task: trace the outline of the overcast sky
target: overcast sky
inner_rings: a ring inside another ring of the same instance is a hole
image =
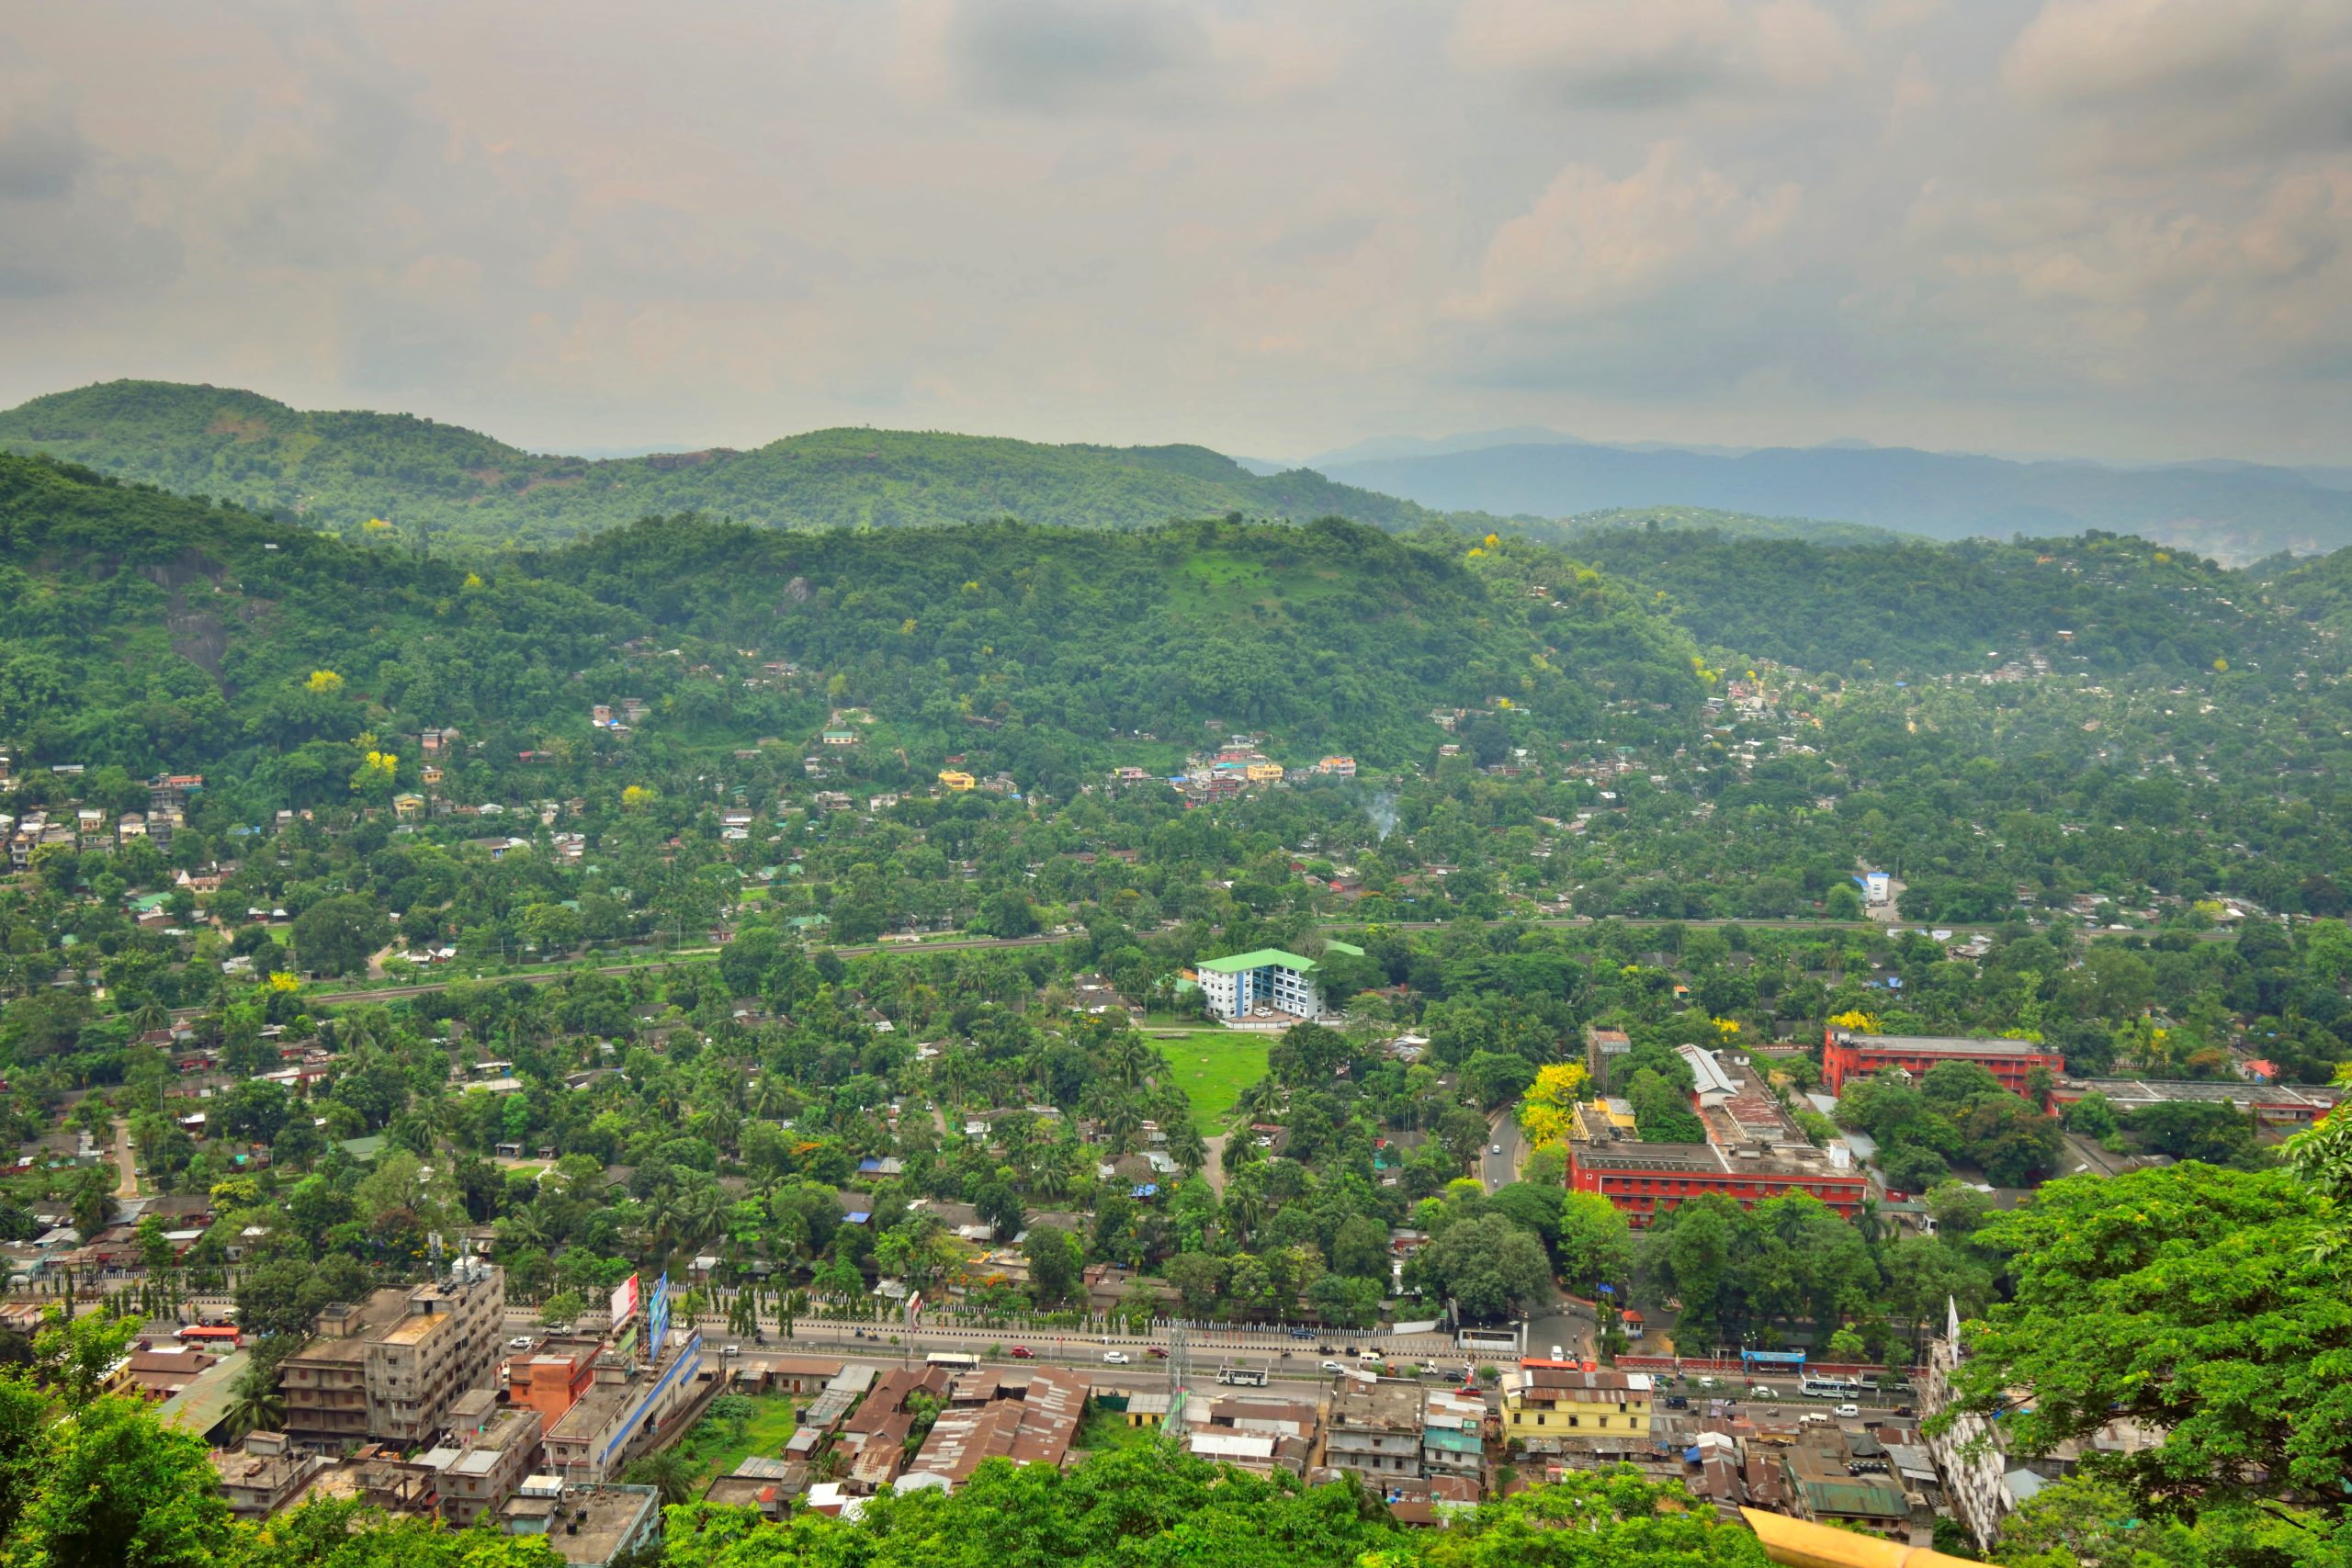
[[[1757,444],[1854,438],[1948,448],[2352,462],[2352,0],[1461,0],[1457,3],[1093,4],[1086,0],[0,0],[0,404],[96,379],[135,375],[247,386],[305,406],[410,409],[538,447],[671,441],[750,445],[793,431],[849,423],[1114,442],[1197,440],[1237,453],[1291,458],[1365,437],[1542,423],[1593,437]]]

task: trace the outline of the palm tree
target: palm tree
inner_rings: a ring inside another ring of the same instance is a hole
[[[643,1223],[646,1231],[649,1258],[665,1255],[668,1250],[668,1240],[676,1219],[676,1195],[671,1187],[657,1188],[643,1203]]]
[[[1151,1054],[1137,1036],[1130,1034],[1123,1037],[1105,1053],[1103,1066],[1105,1076],[1111,1081],[1123,1087],[1133,1088],[1143,1080],[1151,1060]]]
[[[675,1226],[679,1240],[689,1245],[700,1245],[717,1235],[724,1219],[728,1203],[727,1196],[716,1184],[707,1179],[679,1193],[675,1202]]]
[[[773,1121],[781,1119],[792,1103],[790,1089],[783,1074],[763,1070],[752,1087],[747,1097],[747,1107],[753,1115],[763,1120]]]
[[[965,1091],[968,1087],[972,1066],[969,1053],[960,1047],[950,1046],[941,1055],[936,1071],[939,1078],[947,1094],[951,1107],[959,1107]]]
[[[262,1365],[254,1365],[236,1382],[233,1400],[223,1416],[232,1436],[241,1437],[254,1430],[276,1430],[285,1418],[286,1404],[283,1393]]]
[[[1106,1105],[1102,1120],[1104,1135],[1116,1154],[1129,1153],[1140,1130],[1142,1118],[1132,1096],[1121,1095]]]
[[[170,1021],[169,1012],[151,995],[129,1014],[128,1021],[134,1033],[142,1034],[167,1028]]]
[[[702,1479],[700,1468],[674,1447],[650,1453],[631,1463],[625,1474],[630,1483],[654,1486],[664,1506],[681,1506],[693,1500],[696,1483]]]
[[[1223,1217],[1235,1234],[1237,1239],[1245,1243],[1253,1236],[1264,1218],[1264,1201],[1258,1183],[1244,1181],[1230,1184],[1223,1204]]]
[[[551,1251],[557,1239],[542,1204],[535,1202],[517,1207],[497,1220],[495,1227],[501,1241],[527,1252]]]

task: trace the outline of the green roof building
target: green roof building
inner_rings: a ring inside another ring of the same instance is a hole
[[[1287,1021],[1310,1021],[1323,1017],[1323,1003],[1314,977],[1316,961],[1278,949],[1262,949],[1245,953],[1199,962],[1197,965],[1198,981],[1211,1013],[1234,1023],[1251,1020],[1272,1027]]]

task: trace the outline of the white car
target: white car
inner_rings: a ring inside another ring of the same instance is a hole
[[[536,1342],[531,1336],[517,1336],[508,1340],[508,1349],[517,1351],[530,1350]]]
[[[1841,1418],[1858,1417],[1860,1413],[1859,1405],[1853,1403],[1845,1403],[1835,1406],[1835,1414]]]
[[[1502,1154],[1502,1146],[1498,1143],[1491,1145],[1490,1150],[1490,1154],[1494,1156],[1498,1156]]]
[[[1103,1352],[1102,1359],[1105,1364],[1123,1365],[1130,1364],[1131,1359],[1127,1353],[1114,1349]]]
[[[1320,1370],[1326,1373],[1343,1374],[1347,1370],[1342,1364],[1335,1360],[1326,1359],[1320,1362]]]

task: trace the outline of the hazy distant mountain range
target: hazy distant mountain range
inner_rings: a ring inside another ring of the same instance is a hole
[[[1846,521],[1939,538],[2071,535],[2088,529],[2136,534],[2233,562],[2281,552],[2323,553],[2352,543],[2352,468],[2319,468],[2304,470],[2225,461],[2121,468],[2076,460],[2030,460],[1850,445],[1747,451],[1591,444],[1547,432],[1540,439],[1464,446],[1464,441],[1364,444],[1313,461],[1319,472],[1350,485],[1404,497],[1435,509],[1556,517],[1609,509],[1678,506]]]

